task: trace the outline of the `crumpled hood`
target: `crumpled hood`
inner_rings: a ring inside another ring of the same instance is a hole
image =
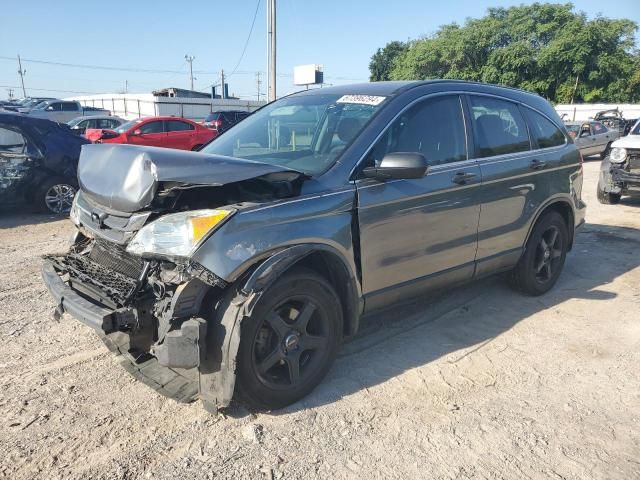
[[[612,147],[623,148],[627,148],[640,149],[640,135],[627,135],[616,140],[612,143]]]
[[[281,172],[291,172],[300,175],[304,174],[287,168],[243,159],[164,148],[114,144],[83,145],[78,166],[78,181],[84,195],[101,205],[120,212],[135,212],[150,205],[161,182],[171,182],[189,186],[219,186]]]

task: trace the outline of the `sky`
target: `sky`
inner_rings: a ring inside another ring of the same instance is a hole
[[[28,95],[66,97],[80,94],[123,92],[127,83],[129,92],[145,92],[167,87],[190,88],[189,65],[184,55],[193,56],[194,86],[196,90],[210,91],[210,86],[220,81],[220,70],[224,68],[230,93],[245,99],[257,99],[258,90],[256,72],[262,72],[260,92],[264,100],[267,89],[267,0],[203,1],[150,0],[100,2],[88,0],[72,1],[2,0],[2,26],[0,30],[0,98],[5,98],[12,87],[16,96],[22,96],[16,55],[20,54],[23,60],[24,80]],[[277,94],[282,95],[301,89],[293,85],[293,69],[296,65],[323,64],[325,83],[338,84],[367,81],[370,56],[389,41],[413,39],[434,33],[440,25],[483,16],[488,7],[508,6],[534,2],[450,0],[433,2],[422,0],[320,0],[277,0]],[[640,0],[581,0],[574,3],[591,18],[599,14],[614,18],[627,18],[640,23]],[[249,38],[249,33],[256,10],[254,29]],[[69,65],[90,65],[94,69]]]

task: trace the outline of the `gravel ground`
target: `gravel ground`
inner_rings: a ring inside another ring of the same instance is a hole
[[[602,206],[594,200],[599,161],[585,163],[585,196],[589,205],[588,223],[580,233],[556,288],[540,298],[525,297],[511,291],[500,278],[492,278],[368,318],[359,337],[344,346],[340,357],[324,382],[305,400],[279,412],[254,414],[238,407],[217,416],[206,413],[199,403],[184,405],[165,399],[132,378],[117,365],[94,333],[67,315],[58,323],[51,318],[53,304],[41,281],[39,255],[64,249],[72,225],[44,216],[5,214],[0,219],[0,258],[5,267],[0,275],[0,478],[16,479],[37,478],[403,478],[502,478],[623,479],[640,478],[640,201],[626,200],[618,206]]]

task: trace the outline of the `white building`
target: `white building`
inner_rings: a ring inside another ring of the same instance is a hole
[[[224,110],[237,110],[253,112],[267,103],[263,101],[232,99],[184,97],[180,96],[173,97],[154,95],[154,93],[129,93],[125,94],[108,93],[70,97],[68,100],[75,100],[86,106],[98,107],[109,110],[114,115],[129,120],[151,116],[175,116],[187,118],[196,121],[202,121],[210,112]]]

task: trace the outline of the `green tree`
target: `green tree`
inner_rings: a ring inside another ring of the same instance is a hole
[[[396,42],[392,42],[375,54],[370,66],[372,80],[392,79],[399,80],[441,78],[450,78],[479,81],[513,86],[533,91],[555,102],[584,101],[622,102],[640,100],[640,54],[635,48],[635,34],[638,26],[632,21],[597,17],[590,21],[583,12],[575,12],[572,4],[535,3],[507,8],[490,8],[483,18],[469,19],[461,26],[455,23],[441,26],[434,35],[403,44],[403,49],[394,50],[395,46],[384,56],[386,49]],[[380,75],[381,65],[385,67],[384,75]]]
[[[399,41],[392,41],[383,48],[379,48],[372,57],[369,65],[371,81],[381,81],[390,80],[390,74],[394,64],[395,59],[407,50],[408,46],[407,44]]]

